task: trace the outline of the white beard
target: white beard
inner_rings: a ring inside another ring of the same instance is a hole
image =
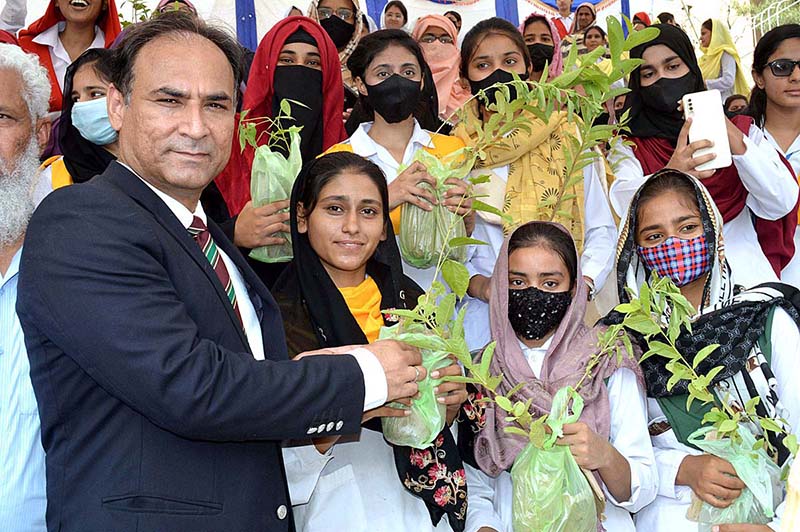
[[[0,248],[6,248],[17,242],[24,234],[31,216],[34,210],[34,206],[32,197],[33,187],[39,174],[39,149],[36,138],[32,135],[27,147],[11,168],[7,161],[0,159]]]

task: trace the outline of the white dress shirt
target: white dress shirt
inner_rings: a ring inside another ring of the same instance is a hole
[[[691,503],[692,490],[687,486],[676,486],[675,481],[679,467],[684,458],[689,455],[700,455],[699,451],[680,443],[671,429],[652,438],[659,475],[658,495],[653,503],[641,510],[636,517],[636,524],[639,530],[650,532],[695,532],[699,530],[698,524],[686,519],[686,513]],[[800,426],[800,389],[797,385],[800,380],[800,367],[797,363],[798,349],[800,342],[800,333],[793,319],[782,308],[777,308],[774,314],[771,334],[772,354],[770,365],[777,382],[777,392],[783,405],[789,413],[788,422],[794,433]],[[666,419],[656,399],[647,398],[649,423],[662,421]],[[776,510],[776,518],[768,525],[775,530],[780,530],[780,516],[783,511],[784,502]]]
[[[49,47],[50,56],[59,86],[63,93],[64,87],[64,81],[67,67],[73,62],[61,41],[59,34],[64,31],[66,23],[63,21],[49,28],[33,38],[33,42]],[[96,26],[94,39],[87,49],[98,48],[105,48],[105,37],[104,33],[100,28]]]
[[[730,221],[724,224],[723,231],[726,258],[731,266],[733,282],[748,288],[764,282],[777,281],[777,277],[759,243],[752,219],[753,215],[768,220],[777,220],[791,211],[798,199],[798,184],[780,159],[778,152],[767,142],[761,129],[752,125],[749,134],[743,137],[746,148],[744,155],[733,155],[732,159],[741,180],[748,193],[745,209]],[[645,176],[641,165],[631,149],[616,142],[608,157],[615,166],[616,179],[610,188],[611,203],[618,216],[625,220],[628,207],[635,193],[649,176]]]
[[[795,254],[793,258],[790,262],[783,270],[781,274],[781,281],[800,288],[800,253],[797,252],[800,250],[800,231],[796,230],[794,236],[795,250]],[[764,128],[764,137],[785,157],[792,167],[796,176],[800,176],[800,135],[797,136],[787,151],[784,153],[779,144],[769,132]]]
[[[262,333],[260,323],[239,270],[227,254],[218,245],[218,251],[227,269],[232,282],[249,347],[256,361],[265,359]],[[359,348],[350,353],[357,361],[363,374],[365,387],[364,411],[380,406],[386,402],[388,393],[388,386],[382,366],[375,356],[365,348]],[[140,177],[141,181],[151,189],[165,204],[187,230],[195,215],[207,225],[207,217],[199,201],[197,205],[195,211],[191,212],[188,208],[175,199],[155,187]]]
[[[617,502],[603,483],[603,490],[607,499],[605,511],[606,519],[602,524],[608,532],[634,532],[635,528],[631,515],[650,503],[656,497],[658,482],[658,473],[647,427],[647,411],[644,391],[640,388],[635,375],[631,370],[622,368],[613,373],[607,383],[610,407],[610,443],[628,461],[631,471],[631,496],[628,501]],[[511,474],[504,470],[496,479],[466,464],[468,491],[468,508],[466,532],[475,532],[482,527],[488,527],[499,532],[513,532],[512,497],[513,490]],[[541,348],[529,348],[519,343],[532,371],[538,377],[547,350],[552,340],[552,336]]]

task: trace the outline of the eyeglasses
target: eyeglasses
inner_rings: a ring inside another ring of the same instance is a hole
[[[795,61],[788,59],[777,59],[767,64],[772,73],[775,77],[789,77],[796,67],[800,66],[800,61]]]
[[[453,44],[453,39],[448,35],[442,35],[438,37],[431,34],[426,34],[421,37],[420,42],[422,43],[429,44],[435,42],[437,40],[443,44]]]
[[[341,19],[346,21],[352,19],[354,14],[353,10],[345,8],[340,8],[335,10],[330,8],[324,7],[319,7],[317,10],[318,15],[320,20],[327,19],[334,15]]]

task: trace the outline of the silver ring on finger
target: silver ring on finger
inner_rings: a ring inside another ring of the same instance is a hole
[[[419,382],[421,373],[420,372],[418,366],[413,366],[415,371],[415,375],[414,382]]]

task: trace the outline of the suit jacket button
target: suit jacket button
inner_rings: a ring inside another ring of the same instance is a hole
[[[307,430],[307,434],[311,435],[317,432],[317,427],[311,427]]]
[[[281,505],[277,508],[277,512],[276,512],[278,519],[282,520],[286,518],[287,516],[288,511],[286,505]]]
[[[329,422],[326,427],[326,431],[330,431],[333,430],[335,423],[333,422]]]
[[[318,426],[317,431],[320,434],[324,432],[326,427],[326,424],[322,424]]]
[[[341,430],[344,424],[345,423],[341,420],[340,420],[336,423],[335,427],[337,431]]]

